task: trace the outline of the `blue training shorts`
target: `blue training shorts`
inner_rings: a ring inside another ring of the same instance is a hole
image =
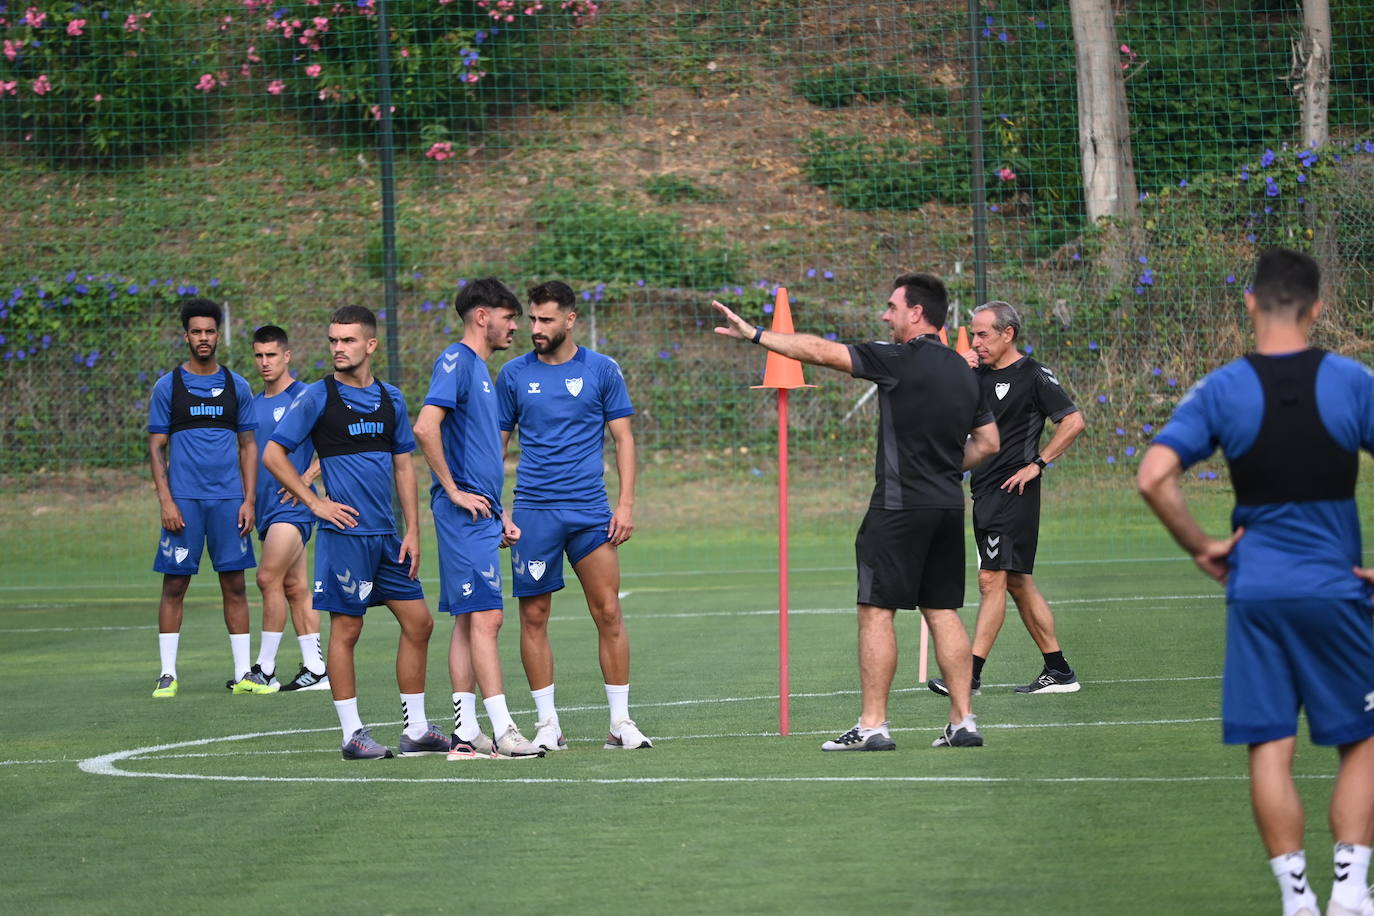
[[[1296,736],[1299,707],[1306,708],[1311,739],[1316,745],[1339,746],[1374,736],[1374,608],[1367,599],[1298,598],[1266,601],[1228,600],[1227,635],[1222,704],[1223,740],[1230,744],[1256,744]]]
[[[395,600],[423,600],[424,595],[420,580],[409,578],[408,564],[397,563],[402,541],[395,534],[377,535],[349,535],[322,527],[316,548],[313,605],[316,610],[359,616],[363,615],[368,607]]]
[[[513,594],[517,597],[541,595],[562,589],[564,585],[562,556],[566,553],[569,562],[574,566],[609,540],[609,527],[612,516],[610,508],[604,506],[592,509],[557,509],[515,508],[512,521],[521,529],[521,538],[512,548]]]
[[[473,519],[470,512],[455,505],[441,492],[436,492],[431,501],[438,545],[440,576],[439,612],[454,615],[503,608],[500,557],[501,521],[497,517]]]
[[[172,533],[162,529],[152,571],[169,575],[193,575],[198,572],[200,559],[207,542],[213,567],[217,572],[236,571],[256,567],[256,562],[250,538],[239,534],[238,514],[242,499],[205,500],[182,498],[173,498],[186,524],[180,533]]]

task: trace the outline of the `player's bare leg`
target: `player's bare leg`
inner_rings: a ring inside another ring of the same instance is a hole
[[[620,573],[617,549],[607,542],[578,562],[573,568],[583,588],[589,610],[598,630],[599,662],[607,685],[629,684],[630,646],[624,623],[619,597]],[[552,683],[552,659],[550,655],[548,682]]]
[[[270,525],[262,544],[260,561],[256,573],[256,584],[261,594],[262,608],[262,631],[279,633],[284,630],[288,606],[285,583],[288,572],[293,570],[298,561],[303,563],[305,555],[304,545],[295,526],[281,523]]]
[[[337,702],[356,698],[356,684],[354,660],[354,651],[363,627],[364,617],[337,613],[332,613],[327,658],[332,698]]]
[[[1340,765],[1333,790],[1330,808],[1330,826],[1334,842],[1369,846],[1374,839],[1374,737],[1339,747]]]
[[[228,632],[233,635],[249,634],[249,615],[244,572],[240,570],[219,572],[219,577],[223,601],[224,618]]]
[[[1042,654],[1046,654],[1060,651],[1055,630],[1055,623],[1051,609],[1030,574],[1012,572],[1006,576],[1006,587],[1015,601],[1022,620]],[[986,655],[977,651],[977,641],[974,654],[986,657]]]
[[[184,598],[189,586],[191,576],[177,575],[164,575],[159,605],[159,633],[179,633],[183,620]]]
[[[877,728],[887,721],[887,702],[898,659],[898,651],[894,624],[895,610],[860,604],[858,608],[858,654],[861,690],[861,712],[859,724],[866,728]],[[965,672],[964,683],[969,680]],[[939,644],[937,640],[937,657]]]
[[[402,694],[424,694],[427,663],[427,651],[433,628],[433,619],[423,599],[389,601],[387,605],[399,623],[401,628],[396,659],[396,681]]]
[[[293,628],[298,636],[315,635],[320,632],[320,614],[313,606],[312,582],[307,571],[306,552],[302,543],[296,562],[283,579],[283,590],[289,606]]]
[[[936,659],[949,693],[950,705],[949,721],[953,726],[962,723],[971,713],[971,690],[972,668],[970,641],[962,620],[954,609],[932,609],[922,608],[921,611],[928,625],[934,646]]]
[[[1005,619],[1008,582],[1008,573],[1004,570],[978,570],[978,585],[980,597],[980,603],[975,625],[975,632],[972,644],[972,654],[984,658],[988,657]]]
[[[543,690],[554,683],[554,659],[547,629],[552,597],[551,592],[540,595],[520,597],[519,602],[520,624],[520,653],[522,663],[531,691]]]
[[[1304,812],[1291,772],[1296,743],[1295,736],[1249,746],[1252,806],[1257,827],[1269,857],[1274,857],[1299,850],[1303,847]]]

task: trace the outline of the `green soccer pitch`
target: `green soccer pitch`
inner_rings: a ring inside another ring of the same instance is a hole
[[[902,656],[891,710],[895,753],[821,753],[818,744],[848,728],[857,716],[851,521],[799,529],[792,554],[791,736],[777,735],[776,548],[770,536],[740,539],[680,526],[667,533],[642,530],[624,552],[624,605],[633,646],[632,713],[657,746],[646,752],[603,752],[606,723],[592,627],[575,584],[556,598],[552,626],[562,723],[572,749],[541,760],[448,762],[441,757],[345,763],[328,694],[231,696],[223,689],[229,659],[213,576],[200,576],[188,597],[176,699],[154,701],[156,579],[146,568],[152,540],[131,536],[134,571],[120,588],[0,588],[0,803],[0,908],[8,913],[257,912],[433,913],[493,909],[503,912],[821,913],[853,910],[936,913],[1255,913],[1275,909],[1279,900],[1249,814],[1245,751],[1219,744],[1219,682],[1223,634],[1222,594],[1168,541],[1130,492],[1048,498],[1037,578],[1056,612],[1060,638],[1085,687],[1074,695],[1014,696],[1039,670],[1039,657],[1013,611],[984,673],[984,694],[974,702],[988,746],[964,751],[931,749],[948,705],[916,682],[917,615],[899,614]],[[397,742],[399,707],[391,668],[398,627],[383,608],[371,611],[359,648],[360,710],[384,744]],[[1335,755],[1307,744],[1304,731],[1296,766],[1309,815],[1307,847],[1317,864],[1326,861],[1325,810]],[[448,728],[447,620],[438,620],[431,646],[427,704],[431,720]],[[516,615],[510,602],[503,642],[509,705],[528,734],[534,717],[516,652]],[[1224,528],[1227,492],[1198,486],[1189,490],[1213,531]],[[299,663],[289,634],[278,660],[288,675]],[[102,535],[89,531],[64,547],[73,556]],[[1319,894],[1330,888],[1324,866],[1312,866]],[[976,602],[970,566],[969,626]]]

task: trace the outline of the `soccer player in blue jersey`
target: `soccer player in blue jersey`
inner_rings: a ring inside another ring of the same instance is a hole
[[[220,305],[197,297],[181,304],[181,319],[190,358],[157,381],[152,391],[148,423],[150,466],[159,503],[162,528],[153,570],[164,575],[158,616],[161,673],[152,696],[162,699],[178,695],[177,660],[185,594],[208,541],[212,564],[219,577],[233,661],[233,682],[241,684],[249,673],[250,634],[244,570],[256,565],[249,536],[254,523],[257,464],[251,390],[245,379],[219,364],[216,357],[223,314]]]
[[[328,333],[334,373],[308,387],[292,404],[270,438],[262,457],[265,468],[320,520],[315,561],[314,606],[332,615],[327,663],[334,702],[343,733],[342,755],[345,760],[391,758],[391,750],[377,742],[363,725],[358,710],[354,653],[368,606],[386,604],[401,626],[396,668],[404,725],[398,748],[401,757],[448,752],[448,738],[427,722],[423,705],[428,643],[434,626],[419,581],[419,522],[415,471],[409,455],[415,448],[402,392],[374,377],[369,362],[378,345],[375,315],[363,306],[344,306],[333,313]],[[289,457],[308,437],[315,445],[327,498],[312,492]],[[405,522],[405,535],[398,538],[391,507],[393,480]]]
[[[432,471],[431,503],[439,549],[441,592],[439,610],[453,616],[449,663],[453,694],[454,725],[449,760],[464,760],[479,757],[534,758],[544,754],[521,734],[508,711],[497,642],[503,619],[499,549],[519,537],[519,532],[504,523],[501,505],[504,471],[497,417],[497,395],[485,363],[495,351],[510,347],[521,310],[517,297],[497,279],[485,277],[462,286],[453,303],[464,329],[461,340],[444,350],[435,361],[429,390],[413,430]],[[480,686],[495,740],[481,732],[475,707],[476,689]]]
[[[572,335],[577,321],[574,290],[560,281],[549,281],[528,290],[533,351],[504,365],[498,379],[503,447],[517,428],[521,445],[511,522],[521,531],[519,545],[512,547],[513,592],[520,604],[521,656],[536,707],[537,723],[534,744],[548,751],[567,749],[556,710],[553,655],[547,631],[553,592],[564,587],[563,558],[565,553],[582,586],[598,634],[599,658],[609,710],[607,749],[652,748],[652,744],[629,715],[630,648],[619,599],[620,573],[618,547],[632,537],[636,454],[631,429],[632,406],[620,368],[614,360],[578,345]],[[615,445],[619,490],[615,510],[610,508],[603,478],[603,443],[607,429]]]
[[[279,688],[284,692],[329,689],[320,643],[319,614],[311,604],[311,586],[306,567],[306,546],[313,532],[314,514],[288,494],[266,468],[259,467],[257,491],[257,528],[262,547],[256,582],[262,595],[263,622],[259,654],[247,681],[270,686],[274,683],[277,651],[283,635],[288,605],[302,656],[302,666],[294,678]],[[261,326],[253,334],[254,359],[265,389],[253,398],[260,458],[273,431],[295,399],[305,392],[307,386],[290,375],[291,354],[286,330],[274,325]],[[318,464],[313,462],[314,444],[307,438],[289,455],[292,465],[308,483],[318,474]]]
[[[1137,486],[1150,507],[1204,573],[1226,584],[1227,628],[1222,694],[1223,741],[1248,746],[1253,811],[1288,916],[1319,913],[1319,902],[1307,878],[1303,846],[1304,812],[1292,775],[1299,707],[1306,709],[1312,743],[1338,748],[1339,766],[1329,807],[1336,870],[1327,916],[1374,915],[1374,903],[1366,886],[1374,824],[1374,634],[1370,596],[1374,571],[1361,569],[1361,537],[1355,495],[1360,450],[1374,451],[1374,374],[1361,363],[1308,346],[1308,335],[1320,311],[1318,266],[1312,257],[1273,247],[1262,253],[1244,300],[1255,329],[1256,351],[1207,375],[1187,393],[1142,460]],[[1190,514],[1179,483],[1182,472],[1220,447],[1229,464],[1236,502],[1228,538],[1210,537]]]

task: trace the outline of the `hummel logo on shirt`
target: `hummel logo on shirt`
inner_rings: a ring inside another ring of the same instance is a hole
[[[456,369],[457,363],[456,358],[455,356],[454,361],[450,362],[446,360],[440,364],[445,372],[450,374]]]
[[[540,383],[536,381],[530,381],[528,385],[527,393],[534,394],[541,393]]]
[[[482,383],[484,393],[491,393],[492,389],[489,381],[484,379]]]
[[[1049,380],[1059,386],[1059,381],[1051,369],[1042,365],[1040,367],[1042,371]]]

